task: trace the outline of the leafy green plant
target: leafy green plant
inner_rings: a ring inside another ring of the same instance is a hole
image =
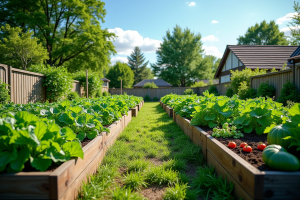
[[[144,200],[146,199],[139,194],[135,192],[133,192],[131,188],[126,188],[116,187],[112,192],[111,199],[114,200]]]
[[[105,96],[111,96],[111,94],[109,92],[105,91],[104,91],[102,95]]]
[[[232,88],[228,88],[226,91],[225,95],[228,97],[232,97],[234,94],[234,92]]]
[[[149,95],[147,95],[144,97],[144,101],[151,101],[151,97],[150,99]]]
[[[27,163],[33,168],[40,171],[46,171],[53,163],[64,162],[72,158],[79,157],[83,159],[83,152],[80,144],[74,133],[70,128],[66,127],[62,129],[51,120],[42,120],[36,116],[25,111],[21,111],[12,116],[0,118],[0,132],[1,136],[0,142],[1,146],[0,151],[0,171],[15,172],[22,171]]]
[[[212,136],[215,137],[222,137],[224,138],[228,137],[232,137],[236,139],[241,138],[239,137],[244,137],[244,135],[239,131],[237,131],[235,126],[233,126],[229,127],[227,122],[222,125],[222,129],[214,128],[213,131]]]
[[[128,165],[128,170],[126,171],[131,172],[139,172],[143,171],[149,167],[150,163],[148,161],[139,159],[137,160],[131,161]]]
[[[280,96],[277,101],[284,104],[285,106],[287,105],[287,101],[300,102],[300,93],[298,92],[296,87],[290,81],[286,81],[288,82],[284,84],[282,90],[281,88],[281,92]]]
[[[5,104],[9,102],[10,100],[9,89],[6,88],[8,85],[3,82],[2,81],[0,78],[0,104]]]
[[[71,92],[67,95],[67,99],[71,101],[74,100],[78,99],[79,98],[80,98],[79,94],[76,92]]]
[[[158,101],[159,100],[156,96],[155,98],[154,96],[153,101]]]
[[[148,82],[144,84],[143,88],[158,88],[158,86],[153,82]]]
[[[204,87],[208,85],[202,81],[198,81],[200,82],[196,82],[190,87]]]
[[[238,97],[243,100],[247,99],[254,98],[257,96],[256,90],[252,88],[249,87],[245,81],[243,81],[240,85],[238,89],[238,93],[236,93],[240,96]]]
[[[171,185],[175,185],[178,181],[178,172],[175,172],[171,169],[165,169],[164,167],[160,166],[156,167],[154,167],[148,170],[145,174],[145,179],[148,183],[152,184],[165,185],[163,184]]]
[[[193,89],[186,89],[183,93],[183,95],[193,95],[194,93]]]
[[[93,72],[93,73],[88,74],[88,96],[93,98],[95,97],[99,97],[98,93],[101,93],[102,91],[102,85],[103,81],[101,81],[101,77],[99,73],[97,73]],[[73,75],[74,80],[78,80],[83,88],[84,86],[84,90],[86,93],[86,72],[82,71],[78,72]]]
[[[186,195],[187,189],[188,188],[187,184],[184,184],[176,183],[174,187],[167,188],[165,194],[163,198],[165,200],[182,200],[186,199]]]
[[[259,86],[259,87],[257,91],[257,96],[266,97],[271,97],[271,98],[273,97],[275,92],[275,88],[273,86],[269,85],[269,84],[268,80],[266,83],[261,83]]]
[[[144,176],[140,173],[136,172],[132,172],[124,176],[124,185],[126,188],[130,188],[134,190],[141,190],[141,188],[146,188],[148,184],[144,181]]]
[[[216,87],[217,86],[211,85],[208,90],[208,91],[210,94],[214,94],[216,96],[220,95],[219,94]]]

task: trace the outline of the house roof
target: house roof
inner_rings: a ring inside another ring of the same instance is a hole
[[[291,54],[290,58],[286,59],[290,62],[291,61],[299,62],[300,58],[300,44],[297,49]]]
[[[297,48],[297,46],[288,46],[268,45],[227,45],[221,61],[215,75],[215,78],[218,78],[225,63],[228,55],[231,50],[245,67],[252,69],[258,68],[263,69],[273,69],[271,68],[280,69],[285,64],[287,59]]]
[[[152,82],[153,82],[159,87],[168,87],[173,86],[162,79],[145,79],[135,85],[133,86],[136,87],[143,87],[145,83]]]
[[[105,82],[110,82],[110,80],[106,78],[102,78],[101,80]]]

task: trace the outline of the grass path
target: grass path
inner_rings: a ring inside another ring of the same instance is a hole
[[[113,146],[108,151],[101,165],[99,166],[98,173],[90,177],[89,183],[84,183],[79,195],[78,199],[108,199],[123,200],[128,199],[132,200],[139,199],[203,199],[233,199],[230,193],[232,192],[232,186],[215,175],[213,168],[207,167],[205,165],[201,151],[201,147],[194,145],[177,125],[155,101],[144,105],[136,118],[132,118],[131,122],[125,129]]]

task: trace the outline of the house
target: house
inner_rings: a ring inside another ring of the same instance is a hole
[[[297,46],[286,46],[264,45],[227,45],[221,61],[217,70],[216,69],[215,78],[219,79],[219,82],[222,83],[230,82],[230,77],[231,75],[230,70],[242,70],[246,68],[255,70],[257,68],[262,69],[266,69],[269,71],[273,68],[280,70],[285,63],[289,64],[286,58],[290,56],[297,48]]]
[[[292,74],[293,84],[299,89],[300,82],[299,77],[300,58],[300,44],[299,47],[291,54],[289,59],[288,60],[288,64],[289,62],[292,66]]]
[[[106,78],[102,78],[101,80],[103,81],[102,88],[102,92],[107,91],[108,93],[109,89],[109,84],[110,80]]]
[[[143,88],[144,84],[150,82],[154,82],[158,87],[159,88],[169,88],[173,86],[162,79],[145,79],[141,81],[133,86],[135,88]]]

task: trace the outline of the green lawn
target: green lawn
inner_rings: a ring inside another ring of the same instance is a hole
[[[114,199],[118,200],[131,199],[202,199],[198,197],[217,199],[233,199],[231,193],[233,186],[215,175],[213,168],[206,167],[203,158],[200,147],[193,144],[180,128],[166,113],[157,102],[151,102],[144,105],[136,118],[132,118],[132,120],[112,147],[108,151],[101,165],[99,166],[98,173],[90,177],[89,183],[84,183],[79,195],[78,199]]]

